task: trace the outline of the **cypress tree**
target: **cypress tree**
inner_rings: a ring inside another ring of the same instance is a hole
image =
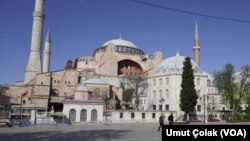
[[[181,89],[182,87],[180,94],[180,106],[181,110],[185,112],[185,116],[186,114],[188,117],[189,112],[195,111],[194,110],[197,103],[197,99],[198,97],[195,88],[194,82],[194,78],[192,66],[190,59],[190,57],[186,57],[184,63],[182,77]]]

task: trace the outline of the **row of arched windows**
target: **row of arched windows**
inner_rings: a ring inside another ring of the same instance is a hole
[[[76,110],[74,109],[70,109],[69,114],[69,120],[74,122],[75,120],[76,122]],[[82,109],[80,112],[80,121],[87,121],[87,110],[86,109]],[[97,110],[96,109],[92,109],[91,112],[91,121],[97,121]]]
[[[162,90],[159,90],[159,95],[160,99],[162,97],[168,98],[169,96],[169,90],[167,88],[164,93]],[[157,93],[154,89],[153,94],[153,98],[156,98]],[[164,97],[164,95],[165,95],[165,96]]]
[[[164,79],[163,78],[159,78],[158,86],[159,85],[168,85],[169,83],[169,78],[165,78],[165,83],[164,81],[163,83]],[[156,83],[156,79],[153,79],[153,85],[156,86],[157,82]]]
[[[144,52],[141,50],[137,48],[122,46],[116,46],[116,52],[122,52],[134,54],[139,54],[144,55]]]
[[[153,79],[153,85],[156,86],[157,84],[160,85],[168,85],[169,83],[169,78],[165,78],[165,82],[163,82],[164,80],[164,78],[159,78],[159,82],[157,83],[156,79]],[[201,82],[200,78],[197,78],[196,81],[197,86],[200,86]],[[211,81],[209,80],[207,80],[207,85],[210,86],[211,85]]]

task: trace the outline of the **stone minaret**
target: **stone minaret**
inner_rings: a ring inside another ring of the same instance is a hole
[[[198,32],[198,27],[197,22],[196,20],[195,33],[195,37],[193,51],[194,49],[194,60],[196,64],[200,66],[200,46]]]
[[[46,38],[44,51],[43,54],[44,55],[43,58],[43,73],[49,72],[50,70],[50,60],[51,48],[51,44],[50,33],[48,30]]]
[[[42,69],[41,64],[41,49],[42,43],[43,29],[43,25],[45,16],[44,11],[44,4],[45,0],[35,0],[35,8],[33,14],[33,21],[32,34],[31,45],[31,49],[29,58],[28,63],[26,68],[25,77],[25,81],[24,79],[25,84],[29,83],[35,76],[36,74],[41,73]]]

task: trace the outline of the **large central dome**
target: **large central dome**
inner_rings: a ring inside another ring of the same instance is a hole
[[[182,73],[183,69],[183,62],[184,62],[186,57],[184,56],[180,56],[178,53],[177,55],[169,58],[163,61],[156,70],[155,74],[160,75],[162,75],[170,73]],[[191,61],[192,67],[195,73],[202,72],[197,64],[192,60]]]
[[[116,46],[123,46],[128,47],[137,48],[136,45],[129,41],[121,39],[121,38],[117,39],[110,40],[104,43],[102,46],[106,46],[111,43],[112,43]]]

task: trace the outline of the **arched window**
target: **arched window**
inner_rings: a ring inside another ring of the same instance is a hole
[[[153,85],[156,86],[156,79],[153,79]]]
[[[197,111],[200,112],[201,112],[201,105],[197,105]]]
[[[201,95],[200,94],[200,90],[197,90],[197,96],[200,97]]]
[[[76,119],[76,110],[74,109],[70,109],[69,114],[69,120],[71,121],[75,121]]]
[[[165,106],[165,110],[168,111],[169,109],[169,104],[166,104]]]
[[[59,96],[59,90],[57,89],[52,89],[50,93],[51,96]]]
[[[119,46],[119,52],[122,52],[122,48],[123,47]]]
[[[200,83],[200,78],[197,78],[197,84],[199,87]]]
[[[170,84],[169,83],[169,78],[165,78],[166,82],[166,85]]]
[[[80,121],[86,121],[87,119],[87,110],[86,109],[82,109],[80,113]]]
[[[208,78],[207,82],[207,86],[210,86],[211,84],[210,80]]]
[[[95,109],[94,108],[91,112],[91,121],[97,121],[97,110]]]

